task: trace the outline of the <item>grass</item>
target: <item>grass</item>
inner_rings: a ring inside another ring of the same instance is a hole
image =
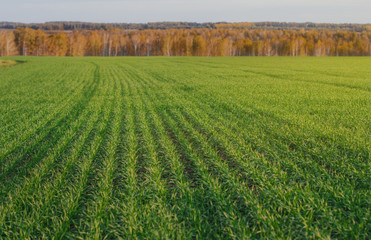
[[[14,65],[18,62],[11,60],[6,60],[0,59],[0,67],[5,67]]]
[[[276,239],[370,239],[370,213],[371,87],[371,59],[367,58],[153,58],[57,58],[15,57],[0,60],[0,65],[21,62],[26,63],[0,69],[0,239],[117,239],[147,238],[184,239]]]

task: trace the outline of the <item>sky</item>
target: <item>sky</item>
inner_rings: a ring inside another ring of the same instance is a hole
[[[141,23],[163,21],[213,22],[248,22],[269,21],[292,22],[315,22],[338,23],[371,23],[371,0],[253,0],[139,0],[109,0],[105,1],[99,0],[0,0],[0,21],[6,21],[30,23],[37,23],[49,21],[79,21],[113,23]]]

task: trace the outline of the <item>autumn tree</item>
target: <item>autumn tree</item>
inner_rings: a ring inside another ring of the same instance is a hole
[[[18,28],[14,31],[15,41],[15,42],[18,48],[19,54],[25,56],[27,55],[27,49],[26,42],[27,42],[30,29],[26,28]]]
[[[66,34],[64,33],[59,33],[57,34],[53,34],[49,35],[47,41],[48,51],[48,55],[53,56],[66,56],[66,55],[68,51],[68,38]]]
[[[17,52],[17,48],[14,40],[14,34],[10,31],[4,31],[0,32],[0,56],[11,56],[16,54]]]
[[[141,44],[141,39],[138,33],[134,33],[130,35],[130,37],[134,50],[134,56],[137,56],[137,53],[140,42]]]
[[[198,35],[193,39],[193,48],[192,46],[193,52],[193,56],[205,56],[206,50],[206,42],[205,40],[202,36]]]
[[[87,39],[85,35],[77,31],[74,31],[73,33],[69,35],[69,39],[68,46],[69,46],[68,51],[68,55],[71,56],[85,56],[87,48]]]
[[[88,49],[88,55],[93,56],[102,56],[103,50],[103,38],[100,32],[96,30],[94,31],[89,32],[88,41],[88,45],[87,43]]]

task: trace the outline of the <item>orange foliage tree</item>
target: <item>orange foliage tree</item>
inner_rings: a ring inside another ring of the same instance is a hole
[[[371,56],[371,30],[365,30],[361,32],[320,30],[287,30],[246,29],[246,24],[239,25],[219,24],[216,29],[207,28],[201,29],[177,29],[155,30],[123,30],[112,28],[104,30],[85,31],[87,30],[64,32],[65,31],[47,32],[25,28],[19,28],[13,31],[13,37],[9,31],[0,34],[1,55],[13,54],[16,47],[18,55],[51,56]]]

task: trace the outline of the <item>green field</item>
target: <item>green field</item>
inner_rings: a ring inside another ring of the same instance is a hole
[[[16,57],[8,58],[22,63],[0,69],[0,239],[49,239],[53,238],[90,239],[165,239],[331,239],[370,239],[371,225],[370,205],[371,193],[370,151],[371,147],[371,58],[291,58],[287,57],[255,58],[58,58],[45,57],[35,58]]]

